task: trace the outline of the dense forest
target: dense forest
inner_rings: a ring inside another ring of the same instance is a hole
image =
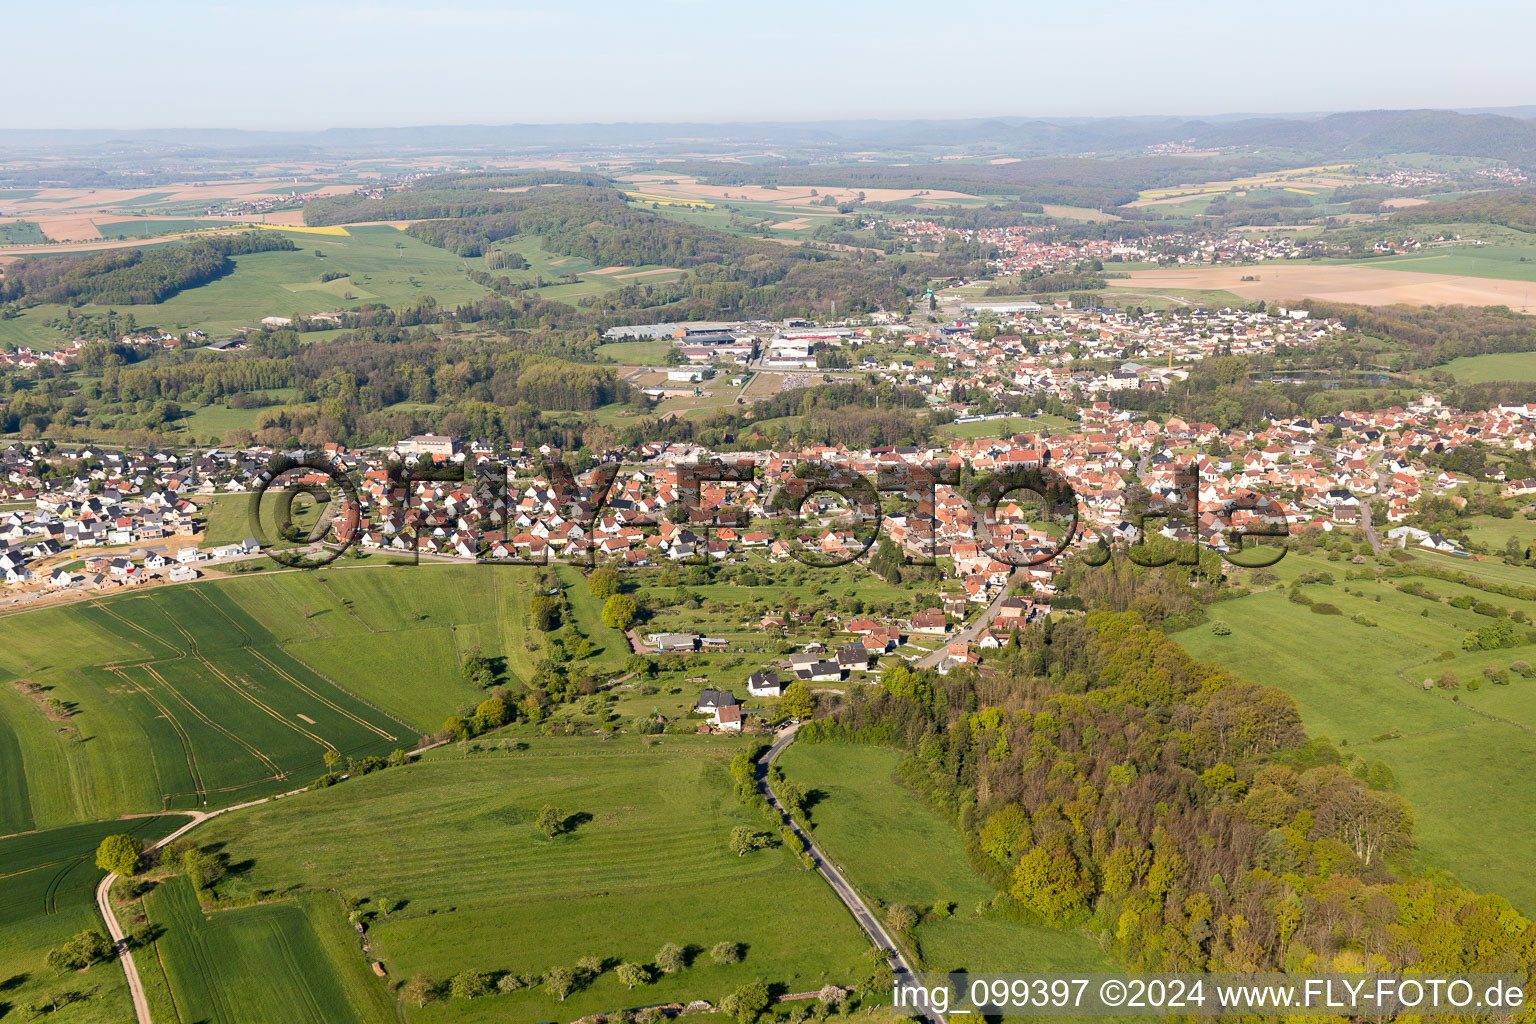
[[[1102,209],[1135,201],[1139,190],[1244,176],[1281,167],[1285,163],[1262,157],[1204,158],[1149,156],[1110,160],[1081,156],[1065,156],[1021,160],[1010,163],[875,164],[865,163],[824,166],[709,163],[660,164],[651,169],[662,173],[696,177],[714,185],[783,185],[946,190],[986,196],[1013,196],[1025,202],[1059,204]]]
[[[1322,301],[1310,301],[1306,304],[1313,316],[1339,318],[1352,332],[1404,345],[1414,354],[1414,366],[1423,367],[1441,364],[1460,357],[1493,353],[1536,351],[1536,320],[1501,306],[1478,307],[1455,305],[1429,306],[1368,306]]]
[[[1394,790],[1390,769],[1307,739],[1290,696],[1191,659],[1174,641],[1147,627],[1135,613],[1099,611],[1018,634],[983,673],[965,667],[942,677],[901,667],[887,671],[880,686],[854,686],[833,713],[801,729],[800,741],[850,740],[895,746],[910,753],[900,776],[951,817],[964,834],[972,860],[1001,890],[992,912],[1058,924],[1083,923],[1132,969],[1155,971],[1474,971],[1526,973],[1536,964],[1536,928],[1500,896],[1473,894],[1440,877],[1412,874],[1414,812]],[[939,971],[964,965],[930,964]]]
[[[208,283],[234,270],[233,255],[295,249],[294,242],[274,232],[250,231],[238,234],[196,239],[186,243],[149,249],[133,248],[29,258],[9,267],[0,283],[0,302],[43,303],[151,304],[161,302],[182,290]]]

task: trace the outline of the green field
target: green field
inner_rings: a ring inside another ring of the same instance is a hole
[[[45,242],[46,238],[37,224],[30,221],[21,220],[0,222],[0,243],[9,244],[33,244]],[[5,197],[0,194],[0,200]]]
[[[1365,262],[1372,266],[1405,271],[1536,282],[1536,246],[1522,241],[1516,244],[1463,245],[1408,254],[1372,258]],[[1487,233],[1502,234],[1499,229],[1477,224],[1456,225],[1462,233],[1475,236]],[[1415,233],[1430,234],[1436,229],[1432,226],[1414,226]]]
[[[159,885],[146,900],[148,922],[165,930],[150,952],[139,956],[140,971],[160,973],[169,992],[156,1022],[239,1024],[390,1024],[395,1020],[390,994],[373,974],[358,947],[358,937],[345,920],[339,900],[319,894],[284,903],[205,915],[189,882],[180,877]]]
[[[346,236],[284,231],[298,247],[298,251],[256,253],[234,257],[235,270],[225,277],[175,295],[163,303],[131,306],[138,323],[176,330],[200,328],[214,337],[227,337],[235,328],[255,326],[263,317],[293,315],[356,307],[367,300],[403,307],[430,295],[446,308],[487,295],[486,289],[469,281],[463,270],[468,266],[483,266],[483,260],[468,261],[388,226],[348,227]],[[41,305],[27,309],[20,317],[0,322],[0,344],[28,344],[54,349],[68,340],[45,323],[63,314],[63,306]],[[348,272],[349,277],[322,283],[318,281],[321,272]]]
[[[1460,647],[1463,635],[1492,621],[1476,613],[1402,593],[1386,581],[1343,581],[1346,564],[1292,555],[1280,562],[1283,580],[1303,571],[1325,568],[1339,578],[1339,583],[1303,587],[1311,598],[1338,606],[1343,616],[1318,615],[1272,590],[1215,605],[1210,616],[1230,625],[1231,636],[1216,636],[1207,624],[1176,634],[1194,657],[1218,662],[1239,675],[1285,689],[1297,702],[1310,735],[1327,737],[1344,753],[1385,762],[1395,773],[1398,791],[1415,806],[1420,865],[1447,870],[1473,889],[1500,893],[1527,912],[1536,909],[1536,883],[1508,866],[1522,862],[1536,840],[1536,800],[1524,779],[1524,766],[1536,753],[1536,682],[1516,677],[1512,685],[1498,688],[1483,680],[1479,691],[1422,691],[1422,680],[1452,668],[1463,681],[1478,676],[1484,664],[1504,665],[1536,657],[1530,646],[1467,655]],[[1427,563],[1513,582],[1531,583],[1529,570],[1443,558],[1424,558]],[[1532,616],[1536,605],[1431,579],[1420,581],[1445,600],[1465,593]],[[1350,620],[1360,614],[1379,624],[1373,629]],[[1366,596],[1345,594],[1345,586]],[[1435,661],[1446,651],[1452,660]]]
[[[285,652],[223,585],[200,583],[13,616],[0,623],[5,652],[0,687],[0,717],[16,738],[27,779],[26,807],[11,793],[3,817],[49,825],[118,813],[232,803],[306,782],[323,771],[322,755],[331,747],[350,757],[413,747],[418,730],[368,704]],[[40,702],[11,684],[16,678],[29,680],[74,711],[66,719],[48,715]]]
[[[939,437],[953,439],[968,439],[1012,436],[1013,434],[1042,432],[1056,434],[1071,432],[1078,429],[1078,425],[1064,418],[1046,414],[1031,417],[1019,416],[978,422],[945,424],[937,429]]]
[[[1499,353],[1459,358],[1434,369],[1442,369],[1452,374],[1458,383],[1479,383],[1493,381],[1536,381],[1536,353]]]
[[[30,1008],[48,1005],[53,997],[73,992],[80,1000],[61,1007],[58,1019],[93,1024],[117,1024],[133,1017],[125,976],[116,961],[98,963],[84,972],[62,975],[47,966],[46,954],[86,928],[106,932],[94,902],[94,888],[104,874],[94,864],[95,848],[109,834],[129,832],[150,843],[185,820],[180,817],[148,817],[125,821],[99,822],[0,838],[0,1020],[46,1019]]]
[[[912,933],[925,970],[1020,973],[1114,971],[1112,962],[1089,937],[1077,931],[1056,929],[982,913],[980,908],[997,894],[994,886],[970,867],[960,834],[892,777],[903,755],[887,748],[829,742],[792,744],[778,760],[786,775],[813,796],[810,812],[815,840],[865,896],[881,905],[906,904],[924,916]],[[927,912],[939,903],[954,903],[953,916],[935,920]]]
[[[265,893],[276,899],[324,888],[364,901],[370,943],[394,980],[424,973],[440,982],[465,969],[538,975],[551,966],[572,966],[584,956],[648,964],[667,941],[700,952],[720,942],[738,942],[746,952],[741,963],[720,967],[696,952],[691,966],[630,993],[607,971],[560,1003],[537,987],[508,995],[400,1008],[409,1021],[571,1020],[583,1014],[678,999],[716,1000],[739,984],[759,978],[802,991],[858,978],[867,942],[826,885],[781,847],[738,858],[726,844],[732,826],[759,822],[732,795],[726,766],[741,740],[669,735],[650,745],[641,739],[532,739],[509,752],[434,754],[422,761],[220,819],[196,835],[244,866],[220,887],[235,897]],[[533,826],[545,803],[568,815],[569,830],[550,841]],[[247,983],[225,966],[226,984]],[[213,916],[237,918],[251,911],[232,910]]]
[[[176,233],[206,230],[211,227],[228,228],[239,226],[223,220],[150,218],[146,217],[106,223],[96,223],[97,231],[105,238],[152,237]]]
[[[598,357],[618,364],[658,366],[662,365],[667,355],[675,348],[669,340],[651,340],[647,341],[619,342],[602,344],[597,351]]]
[[[506,659],[504,681],[515,688],[532,674],[538,653],[524,641],[535,570],[529,567],[460,565],[392,566],[377,556],[312,572],[248,574],[0,618],[0,833],[130,812],[231,803],[306,783],[323,771],[322,754],[332,745],[346,757],[408,749],[451,715],[482,700],[485,694],[460,676],[460,657],[476,647],[490,659]],[[606,627],[577,570],[560,567],[577,626],[593,645],[592,671],[621,665],[628,652],[621,634]],[[39,697],[58,698],[74,711],[68,718],[50,717]],[[31,697],[12,683],[25,679],[48,689]]]

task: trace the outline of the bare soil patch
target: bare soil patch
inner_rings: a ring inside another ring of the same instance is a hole
[[[1529,301],[1530,282],[1406,271],[1354,265],[1292,265],[1268,264],[1256,266],[1207,267],[1132,272],[1129,279],[1110,281],[1110,287],[1224,290],[1248,299],[1285,300],[1312,298],[1369,305],[1409,304],[1414,305],[1462,304],[1473,305],[1506,305],[1520,312],[1536,312],[1536,304]],[[1258,277],[1257,281],[1244,281],[1243,277]]]

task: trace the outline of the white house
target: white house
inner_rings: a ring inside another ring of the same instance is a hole
[[[751,674],[747,680],[747,690],[749,695],[761,697],[781,697],[785,685],[776,671],[760,671]]]

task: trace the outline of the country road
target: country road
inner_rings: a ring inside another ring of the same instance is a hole
[[[108,873],[96,888],[96,901],[126,974],[138,1024],[153,1024],[143,985],[126,936],[111,907],[110,888],[119,876]],[[230,812],[263,804],[275,799],[295,795],[305,791],[305,787],[287,793],[235,805],[212,812],[190,811],[173,811],[168,813],[191,815],[192,820],[147,848],[146,853],[165,847],[208,820]]]
[[[1010,593],[1019,575],[1017,569],[1008,583],[988,605],[979,618],[970,626],[944,638],[944,645],[929,655],[915,662],[915,667],[926,668],[936,668],[947,655],[947,646],[951,643],[968,643],[977,639],[982,635],[999,612],[1003,601]]]
[[[898,983],[911,980],[915,973],[895,942],[861,897],[815,843],[786,812],[767,782],[767,768],[793,740],[799,726],[795,725],[780,731],[766,755],[759,762],[757,777],[759,787],[787,827],[804,842],[817,869],[852,914],[857,922],[878,948],[891,951],[889,962]],[[915,1009],[922,1018],[932,1024],[946,1024],[946,1017],[934,1009]]]

